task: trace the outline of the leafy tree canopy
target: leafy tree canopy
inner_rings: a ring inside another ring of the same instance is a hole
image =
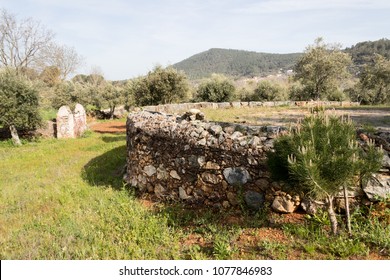
[[[235,88],[232,82],[226,77],[222,75],[218,74],[213,74],[211,78],[204,81],[200,84],[197,90],[197,94],[196,98],[200,101],[213,102],[223,102],[230,101],[233,97],[235,92]]]
[[[136,105],[140,106],[164,104],[179,102],[186,98],[189,90],[189,86],[187,78],[184,73],[178,71],[171,67],[164,68],[158,65],[154,70],[149,72],[146,76],[133,80],[128,88],[128,94],[133,95]]]
[[[0,126],[8,127],[10,130],[16,144],[21,145],[16,128],[23,129],[34,130],[41,122],[41,120],[38,108],[39,105],[38,100],[38,93],[31,85],[14,71],[9,69],[5,69],[0,72]]]
[[[308,46],[304,54],[295,66],[295,80],[300,81],[303,86],[303,93],[306,95],[304,99],[312,99],[316,100],[321,99],[326,99],[328,95],[333,93],[335,91],[339,90],[340,82],[348,76],[348,67],[351,63],[350,55],[342,52],[339,45],[335,44],[336,45],[325,44],[322,38],[318,38],[313,45]]]

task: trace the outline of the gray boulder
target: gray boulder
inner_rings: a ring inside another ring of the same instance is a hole
[[[374,202],[379,200],[381,198],[385,198],[389,196],[390,196],[390,175],[380,174],[376,173],[378,174],[374,174],[367,180],[363,181],[363,190],[369,199],[369,200]]]
[[[264,194],[249,190],[249,191],[246,192],[244,196],[245,203],[246,203],[248,207],[254,210],[258,210],[263,207],[264,201],[265,203],[265,198]]]
[[[230,185],[235,186],[241,186],[247,183],[251,178],[249,173],[245,168],[241,167],[236,167],[232,168],[231,167],[224,169],[223,174],[225,179]]]

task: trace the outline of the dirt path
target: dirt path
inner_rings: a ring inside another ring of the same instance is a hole
[[[125,121],[121,120],[111,120],[113,121],[101,122],[92,122],[90,125],[91,130],[92,130],[99,133],[107,133],[118,134],[125,133],[126,131],[126,125]]]

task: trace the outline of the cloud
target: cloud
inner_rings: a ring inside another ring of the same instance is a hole
[[[253,3],[249,3],[245,5],[241,8],[240,7],[236,9],[236,13],[257,14],[274,14],[298,12],[307,11],[322,11],[332,9],[332,10],[345,9],[390,9],[390,2],[385,0],[323,0],[266,0],[264,1],[256,1]]]

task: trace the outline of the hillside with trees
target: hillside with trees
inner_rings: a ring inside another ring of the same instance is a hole
[[[197,79],[207,77],[214,73],[223,74],[229,76],[244,76],[249,77],[266,75],[276,73],[281,69],[292,69],[297,60],[301,55],[300,53],[282,54],[262,53],[250,51],[237,50],[229,49],[213,48],[209,50],[192,56],[171,66],[179,70],[183,70],[190,79]]]
[[[373,62],[375,54],[378,54],[390,60],[390,40],[384,38],[379,40],[373,41],[368,41],[360,42],[355,45],[345,49],[345,51],[351,55],[353,63],[357,66],[361,66]]]

